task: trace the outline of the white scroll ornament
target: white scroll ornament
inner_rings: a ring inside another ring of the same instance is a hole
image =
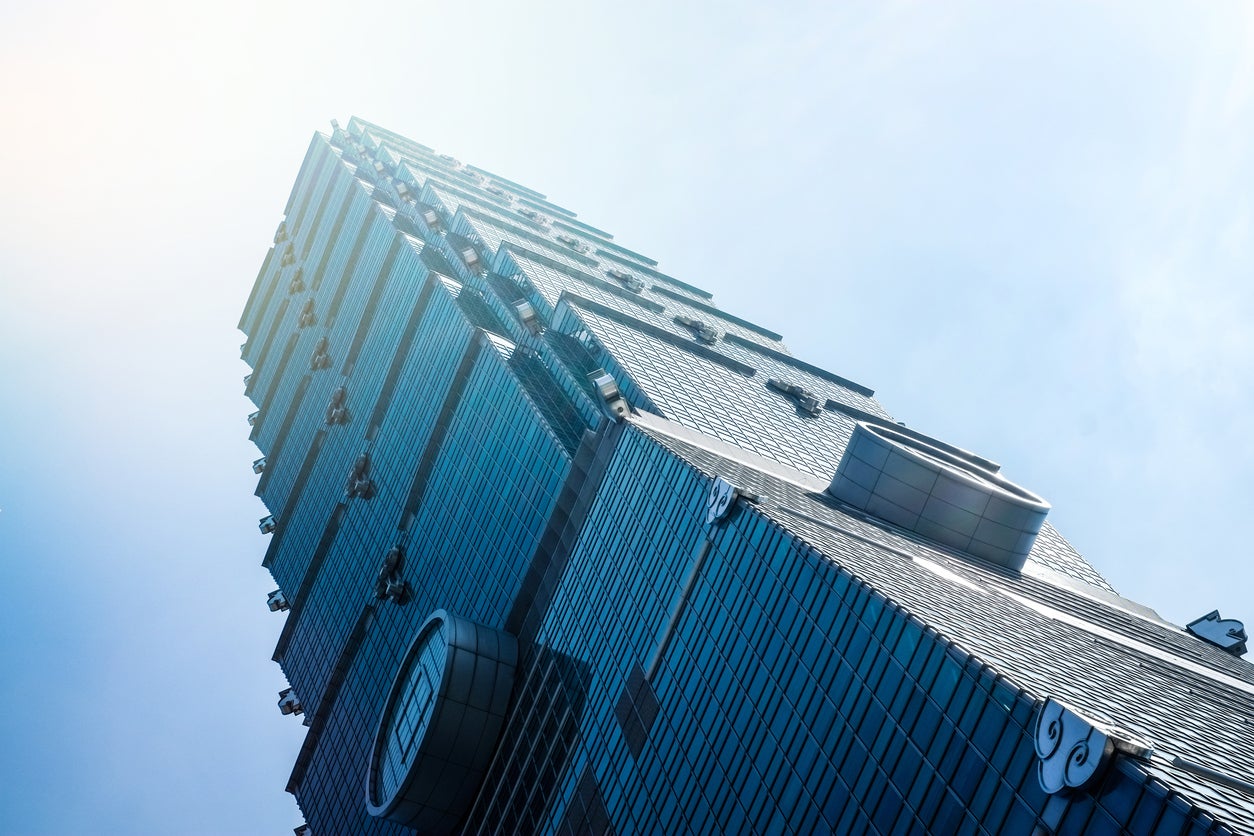
[[[738,489],[729,482],[721,477],[717,477],[712,484],[710,493],[707,500],[707,524],[712,524],[726,516],[738,493]]]
[[[1038,714],[1035,733],[1035,750],[1040,759],[1038,774],[1041,786],[1046,793],[1053,794],[1069,788],[1079,791],[1089,785],[1098,774],[1108,755],[1114,751],[1115,746],[1111,738],[1094,724],[1050,697]]]

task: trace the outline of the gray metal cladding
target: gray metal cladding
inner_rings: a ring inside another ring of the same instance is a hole
[[[888,522],[964,552],[1018,571],[1022,568],[1051,507],[1045,501],[996,474],[937,447],[890,428],[859,421],[827,491],[836,498]]]

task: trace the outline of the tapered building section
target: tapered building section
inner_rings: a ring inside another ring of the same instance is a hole
[[[792,357],[777,333],[717,309],[708,292],[664,274],[649,260],[531,190],[357,119],[314,138],[242,318],[259,482],[267,565],[278,585],[268,605],[287,619],[274,655],[287,679],[278,707],[309,727],[289,782],[313,834],[445,832],[735,832],[1151,834],[1254,833],[1254,669],[1245,661],[1242,625],[1213,613],[1182,629],[1122,597],[1047,522],[1048,503],[1005,477],[995,462],[898,424],[866,387]]]

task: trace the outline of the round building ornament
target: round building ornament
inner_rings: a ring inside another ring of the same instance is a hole
[[[366,802],[370,814],[425,832],[451,831],[465,815],[482,782],[497,743],[511,695],[517,662],[517,639],[506,633],[439,610],[427,618],[404,656],[385,703],[373,743],[366,781]]]
[[[1051,507],[1047,502],[995,472],[900,430],[858,421],[827,492],[834,497],[866,513],[960,551],[1015,570],[1021,570]]]
[[[1105,760],[1115,750],[1111,739],[1093,724],[1053,699],[1047,699],[1038,715],[1035,730],[1035,748],[1039,759],[1038,776],[1042,789],[1051,795],[1067,789],[1078,790],[1088,786]]]
[[[1034,732],[1035,751],[1039,759],[1038,776],[1042,789],[1048,794],[1085,790],[1094,786],[1116,753],[1143,760],[1152,757],[1153,748],[1133,733],[1115,726],[1086,718],[1052,697],[1048,697],[1042,705],[1037,716]]]

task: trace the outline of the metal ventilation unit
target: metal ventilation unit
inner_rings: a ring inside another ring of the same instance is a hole
[[[533,305],[525,299],[514,302],[513,306],[520,320],[529,331],[534,334],[539,334],[543,329],[543,324],[537,314]]]
[[[439,215],[434,208],[428,206],[424,206],[420,209],[419,213],[426,224],[434,230],[439,230],[442,226],[442,222]]]
[[[556,237],[559,242],[579,253],[583,253],[587,251],[587,246],[573,236],[565,233],[559,233]]]
[[[824,406],[818,396],[799,385],[773,378],[769,378],[766,382],[767,387],[793,398],[800,410],[813,417],[820,415]]]
[[[279,692],[279,696],[278,707],[283,715],[298,715],[303,714],[303,707],[299,699],[291,687],[289,687]]]
[[[348,478],[346,486],[346,492],[349,498],[360,498],[369,500],[375,496],[376,490],[375,483],[369,477],[371,466],[371,460],[368,453],[362,453],[355,461]]]
[[[341,386],[333,390],[326,412],[325,421],[327,425],[340,425],[347,424],[350,418],[349,412],[346,406],[346,387]]]
[[[589,374],[588,378],[603,401],[614,415],[616,420],[627,414],[630,408],[627,402],[623,397],[614,377],[601,368]]]
[[[321,336],[315,346],[314,351],[310,361],[311,370],[315,371],[329,367],[331,363],[331,359],[328,351],[329,345],[329,341],[327,336]]]
[[[406,550],[399,544],[390,549],[385,555],[375,583],[375,597],[380,600],[387,599],[397,604],[404,604],[408,599],[408,585],[401,575]]]
[[[695,338],[700,341],[707,344],[713,344],[717,342],[718,338],[718,333],[716,329],[702,321],[686,316],[680,315],[673,318],[675,322],[691,330]]]
[[[302,308],[298,317],[298,328],[304,328],[317,324],[317,317],[315,311],[315,301],[311,296],[306,302]]]
[[[606,274],[622,283],[627,289],[635,293],[642,293],[646,286],[644,281],[636,276],[620,269],[612,267],[605,270]]]

